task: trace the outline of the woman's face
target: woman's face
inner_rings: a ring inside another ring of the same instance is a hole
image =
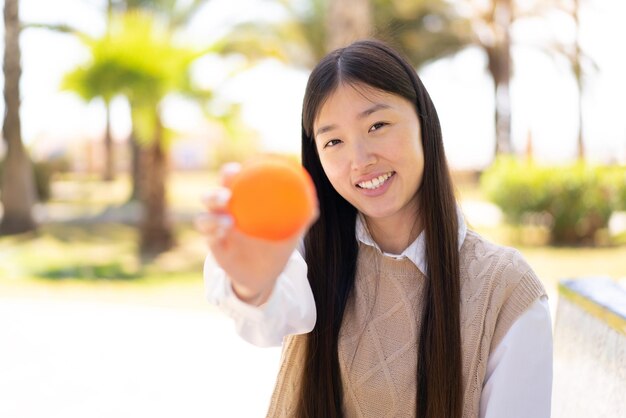
[[[328,98],[321,108],[314,123],[314,137],[322,166],[332,185],[338,193],[365,215],[368,221],[400,221],[412,225],[417,213],[417,192],[421,184],[424,164],[420,127],[414,105],[402,97],[361,84],[341,84]]]

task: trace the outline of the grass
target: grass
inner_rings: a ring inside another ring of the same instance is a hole
[[[143,265],[137,251],[138,233],[137,228],[121,223],[89,223],[71,221],[97,216],[108,208],[123,206],[131,190],[128,179],[121,176],[113,182],[105,183],[93,178],[67,175],[54,181],[52,199],[44,205],[53,220],[42,224],[36,233],[9,237],[0,237],[0,294],[5,296],[85,298],[120,302],[156,304],[162,306],[193,307],[206,307],[203,297],[202,268],[207,249],[204,239],[195,230],[190,219],[202,210],[200,197],[214,182],[214,176],[207,173],[174,173],[170,179],[168,199],[172,213],[176,215],[185,214],[184,221],[175,222],[176,247]]]
[[[0,295],[14,295],[28,297],[62,297],[206,309],[202,286],[202,265],[207,252],[206,245],[201,235],[195,231],[189,220],[175,223],[177,247],[143,266],[137,254],[137,231],[133,226],[117,223],[90,224],[67,222],[55,222],[43,224],[37,233],[11,237],[0,237]],[[549,293],[555,295],[559,279],[590,276],[607,276],[619,278],[626,276],[626,247],[623,237],[620,245],[600,247],[553,247],[545,245],[529,245],[523,235],[502,224],[486,225],[478,223],[470,226],[492,241],[518,248],[545,284]],[[122,205],[127,198],[129,190],[128,179],[121,177],[113,183],[105,183],[92,179],[67,177],[56,180],[53,186],[53,198],[46,206],[68,216],[91,216],[100,213],[108,207]],[[169,192],[170,205],[174,213],[192,215],[201,211],[200,197],[216,180],[210,173],[176,173],[170,177]],[[482,200],[480,192],[471,182],[459,185],[459,200]]]
[[[131,226],[120,224],[108,224],[71,226],[60,224],[42,225],[38,233],[13,237],[0,238],[0,294],[24,297],[63,297],[183,307],[198,307],[203,305],[202,268],[206,252],[206,246],[202,238],[190,224],[181,224],[176,227],[177,247],[142,266],[137,250],[137,231]]]

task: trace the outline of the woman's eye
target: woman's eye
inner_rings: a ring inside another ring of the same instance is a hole
[[[333,139],[327,142],[326,142],[323,148],[332,147],[340,143],[342,141],[338,139]]]
[[[370,128],[368,132],[372,132],[377,130],[381,128],[386,125],[388,124],[384,122],[378,122],[374,124],[373,124]]]

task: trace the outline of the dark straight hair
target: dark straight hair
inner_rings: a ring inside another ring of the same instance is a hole
[[[346,303],[354,285],[358,246],[355,235],[356,209],[334,190],[323,170],[314,140],[313,126],[318,113],[328,97],[342,84],[367,86],[402,97],[413,103],[420,122],[424,157],[424,170],[422,184],[418,191],[419,211],[425,234],[425,255],[428,266],[423,305],[423,317],[417,363],[416,416],[420,418],[460,418],[462,413],[462,362],[461,358],[458,226],[455,197],[444,151],[441,130],[436,110],[423,84],[408,61],[387,45],[377,40],[363,40],[334,51],[321,60],[309,77],[303,104],[302,125],[302,162],[312,177],[317,189],[320,206],[320,217],[305,236],[305,255],[308,268],[308,277],[316,301],[317,319],[315,327],[306,337],[306,356],[297,406],[298,417],[342,417],[342,387],[338,357],[338,338]]]

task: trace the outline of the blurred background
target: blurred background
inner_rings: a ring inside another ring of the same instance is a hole
[[[541,278],[556,310],[558,280],[580,276],[626,278],[626,119],[624,115],[626,56],[621,40],[626,39],[626,3],[613,0],[200,0],[4,0],[2,139],[0,146],[0,417],[170,417],[263,417],[277,371],[280,349],[257,349],[237,339],[229,321],[203,300],[202,269],[207,253],[205,242],[193,227],[193,218],[202,210],[201,197],[215,183],[216,171],[226,161],[242,161],[265,151],[299,156],[301,103],[309,71],[328,50],[371,35],[393,44],[411,60],[436,104],[460,202],[470,227],[492,240],[519,248]]]

